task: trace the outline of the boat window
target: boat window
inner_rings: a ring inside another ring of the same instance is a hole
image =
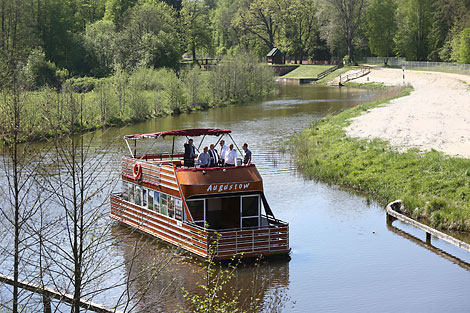
[[[259,205],[259,200],[258,196],[251,196],[247,197],[242,197],[242,215],[243,217],[248,216],[258,216],[259,214],[259,210],[258,203]]]
[[[241,216],[241,203],[239,195],[234,197],[230,197],[214,198],[206,199],[206,222],[209,228],[216,229],[225,229],[240,228]]]
[[[142,191],[143,195],[142,200],[143,201],[142,205],[145,207],[147,207],[147,189],[143,188]]]
[[[164,215],[168,215],[168,208],[167,195],[162,193],[160,195],[160,213]]]
[[[175,204],[174,197],[170,196],[167,196],[168,200],[168,216],[174,218],[175,216]]]
[[[134,203],[135,199],[135,185],[133,184],[129,184],[129,202]]]
[[[243,228],[252,227],[257,227],[258,225],[258,217],[253,217],[255,218],[243,218],[242,221],[242,226]]]
[[[154,192],[150,190],[148,192],[148,209],[150,210],[154,210],[154,198],[153,200]]]
[[[142,204],[142,190],[140,186],[135,186],[135,204],[141,206]]]
[[[154,193],[154,209],[156,212],[160,212],[160,193],[156,191]]]
[[[204,200],[192,200],[186,202],[189,210],[193,219],[196,224],[200,226],[204,226],[204,219],[205,221],[204,214]]]
[[[122,184],[122,198],[127,201],[129,201],[129,184],[125,181],[123,181]]]
[[[241,222],[242,228],[255,227],[259,226],[260,199],[258,195],[254,196],[242,196],[241,207]]]
[[[183,220],[182,200],[178,198],[175,198],[175,202],[174,200],[175,206],[175,218],[179,220]]]

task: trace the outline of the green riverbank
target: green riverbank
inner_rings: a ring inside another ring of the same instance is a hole
[[[45,87],[37,91],[19,87],[16,96],[12,91],[6,90],[0,92],[0,143],[7,143],[12,141],[12,129],[10,123],[14,118],[16,105],[19,119],[18,141],[33,141],[77,131],[81,132],[88,131],[103,127],[136,123],[150,118],[200,110],[259,98],[278,91],[272,68],[254,58],[248,58],[244,55],[223,58],[213,71],[204,71],[196,67],[187,67],[178,72],[166,69],[141,68],[132,72],[117,71],[110,77],[98,79],[89,77],[79,78],[72,78],[64,82],[60,88]]]
[[[350,119],[396,98],[410,95],[412,87],[384,89],[385,99],[363,104],[333,116],[329,116],[314,122],[295,139],[294,150],[296,163],[305,176],[365,193],[370,197],[383,204],[399,199],[403,200],[408,212],[411,217],[429,222],[433,227],[464,231],[470,231],[470,160],[448,156],[436,151],[422,152],[415,148],[402,153],[391,147],[388,142],[381,140],[367,140],[347,137],[344,128],[350,124]]]

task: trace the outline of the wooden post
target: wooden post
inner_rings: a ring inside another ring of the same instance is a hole
[[[426,232],[426,243],[430,245],[431,245],[431,237],[432,237],[430,233],[428,232]]]

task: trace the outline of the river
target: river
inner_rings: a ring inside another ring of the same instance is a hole
[[[290,243],[292,250],[289,260],[272,260],[256,265],[243,263],[236,273],[236,280],[225,287],[227,291],[236,287],[244,289],[240,297],[246,297],[255,289],[264,300],[264,311],[271,312],[273,306],[284,312],[469,312],[470,300],[467,289],[470,285],[469,254],[445,243],[434,240],[435,248],[423,245],[411,235],[424,240],[425,234],[395,221],[393,227],[387,226],[384,207],[363,196],[305,178],[298,172],[286,147],[286,140],[308,126],[311,121],[353,106],[360,102],[373,98],[375,94],[364,90],[318,86],[281,86],[281,94],[261,100],[203,111],[156,119],[123,128],[109,130],[98,137],[100,142],[112,140],[126,134],[150,132],[182,128],[214,127],[231,129],[234,139],[240,144],[246,141],[253,154],[253,159],[264,180],[265,194],[276,217],[290,223]],[[166,312],[185,307],[181,287],[193,291],[200,274],[194,273],[199,267],[193,263],[169,263],[157,278],[136,308],[137,311],[154,312]],[[133,256],[132,241],[139,237],[128,228],[112,223],[112,232],[126,239],[116,244],[114,257],[126,260]],[[151,262],[156,256],[164,258],[173,252],[166,245],[152,241],[147,247],[148,251],[138,257],[137,264]],[[125,143],[121,140],[114,143],[108,158],[115,158],[106,172],[113,177],[119,177],[121,153],[125,152]],[[144,143],[140,150],[171,149],[171,141],[160,143]],[[127,275],[128,269],[123,267],[120,274]],[[161,290],[164,286],[167,291],[162,295]],[[182,147],[182,138],[176,145]],[[242,310],[249,308],[247,303]]]

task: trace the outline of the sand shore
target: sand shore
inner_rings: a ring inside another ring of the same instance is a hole
[[[372,139],[379,138],[389,141],[391,145],[396,147],[401,151],[414,147],[424,151],[434,149],[453,156],[470,158],[470,76],[455,74],[405,70],[405,80],[401,69],[378,69],[372,69],[370,75],[353,81],[358,83],[375,82],[380,82],[386,85],[394,85],[409,84],[414,87],[414,91],[408,96],[394,100],[390,103],[378,108],[373,109],[362,115],[353,119],[351,125],[345,129],[348,136]]]

